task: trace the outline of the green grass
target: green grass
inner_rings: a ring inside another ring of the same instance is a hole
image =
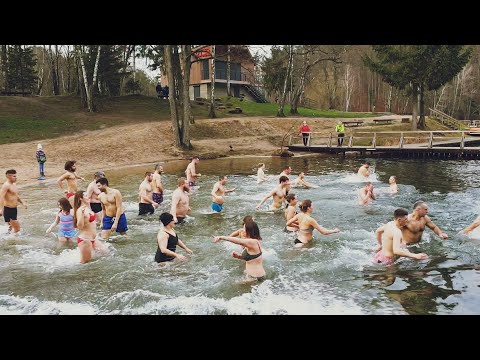
[[[26,97],[16,97],[12,96],[0,97],[0,144],[22,142],[51,138],[77,133],[82,131],[95,130],[118,125],[162,121],[170,121],[169,101],[140,95],[131,95],[119,97],[97,99],[97,113],[89,113],[81,108],[80,98],[74,96]],[[239,117],[256,116],[275,117],[278,109],[278,104],[262,104],[249,101],[241,101],[235,98],[224,99],[224,102],[230,102],[235,107],[242,107],[243,114],[228,114],[229,109],[217,110],[217,117]],[[358,118],[376,115],[371,113],[348,113],[335,111],[317,110],[299,108],[299,113],[305,117]],[[192,103],[192,115],[197,119],[208,118],[208,105],[199,105]],[[285,115],[289,116],[290,106],[285,105]]]
[[[238,107],[242,108],[243,114],[245,116],[276,116],[278,109],[278,104],[272,103],[258,103],[251,101],[241,101],[237,98],[225,98],[227,97],[221,99],[223,103],[229,103],[233,104],[233,107]],[[348,112],[329,110],[322,110],[310,109],[299,107],[298,110],[300,116],[306,117],[329,118],[360,118],[371,117],[384,114],[370,113]],[[284,108],[284,113],[287,117],[290,116],[290,105],[286,104]],[[228,110],[223,110],[223,112],[228,112]]]

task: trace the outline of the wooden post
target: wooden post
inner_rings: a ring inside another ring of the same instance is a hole
[[[376,148],[376,133],[375,131],[372,141],[372,148]]]
[[[404,144],[404,134],[405,133],[401,132],[400,142],[399,144],[399,148],[402,149]]]
[[[349,143],[348,147],[352,147],[353,143],[353,133],[351,133],[349,141]]]
[[[331,147],[332,147],[332,133],[330,132],[329,142],[328,146]]]
[[[307,142],[307,146],[310,146],[311,136],[312,136],[312,132],[310,132],[308,138]]]
[[[466,132],[462,131],[462,135],[461,140],[460,149],[462,149],[463,151],[464,147],[465,133]]]
[[[289,142],[289,147],[291,145],[292,141],[292,136],[294,135],[290,135]]]
[[[429,148],[431,149],[433,145],[433,132],[430,132],[430,135],[428,147]]]

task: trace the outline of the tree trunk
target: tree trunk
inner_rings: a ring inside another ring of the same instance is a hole
[[[285,117],[284,111],[284,107],[286,96],[286,91],[292,65],[293,61],[293,45],[290,45],[289,50],[289,55],[288,59],[286,76],[285,77],[283,91],[279,101],[279,107],[277,113],[277,117]]]
[[[189,91],[189,75],[190,71],[191,51],[190,45],[186,45],[182,46],[182,53],[179,57],[177,45],[165,45],[164,50],[165,71],[168,79],[169,89],[169,99],[171,116],[174,139],[175,146],[185,149],[192,149],[189,136],[189,118],[190,114]],[[182,67],[180,63],[180,57],[182,58],[183,70],[182,74]]]
[[[425,130],[426,126],[425,119],[425,108],[424,89],[424,84],[422,83],[420,84],[419,101],[419,110],[420,116],[418,124],[418,128],[422,130]]]
[[[215,67],[216,69],[215,63],[216,59],[215,58],[215,50],[216,46],[212,44],[212,53],[211,51],[212,57],[212,61],[211,82],[211,97],[209,113],[209,117],[212,118],[216,118],[215,107],[215,78],[216,80]]]
[[[417,85],[413,85],[413,89],[411,97],[412,99],[412,126],[411,130],[414,131],[418,130],[417,129],[417,123],[418,103],[418,90]]]
[[[3,80],[3,85],[4,91],[9,91],[8,71],[8,67],[7,62],[8,61],[7,54],[7,45],[1,45],[1,68]]]
[[[230,45],[227,45],[227,84],[226,82],[227,90],[227,96],[230,97],[231,95],[231,91],[230,87],[231,85],[230,81],[231,71],[231,62],[230,64],[231,58],[230,49]]]
[[[56,71],[55,60],[51,46],[50,44],[47,53],[49,58],[49,62],[52,80],[52,84],[53,94],[54,96],[58,96],[59,94],[58,79],[58,75]]]

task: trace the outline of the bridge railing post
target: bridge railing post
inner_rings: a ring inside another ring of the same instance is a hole
[[[430,132],[430,136],[428,146],[429,149],[431,149],[433,145],[433,132]]]
[[[291,134],[289,138],[289,147],[292,143],[292,139],[293,135]]]
[[[372,148],[376,148],[376,135],[377,135],[375,131],[372,141]]]
[[[311,140],[312,134],[310,131],[307,142],[307,146],[311,146],[310,145]]]
[[[352,147],[353,143],[353,133],[350,135],[348,147]]]
[[[332,147],[332,133],[330,132],[329,142],[328,146],[331,147]]]
[[[460,145],[460,149],[462,150],[464,149],[465,133],[466,132],[462,131],[461,141]]]
[[[398,147],[402,149],[404,144],[404,134],[402,131],[401,134],[399,145],[400,146]]]

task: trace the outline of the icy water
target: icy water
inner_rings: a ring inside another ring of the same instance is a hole
[[[480,161],[371,160],[376,171],[373,178],[378,200],[366,207],[358,206],[356,192],[363,184],[354,174],[365,159],[336,157],[254,158],[248,158],[201,160],[197,168],[203,175],[190,198],[192,213],[186,224],[176,227],[178,235],[194,253],[187,262],[161,268],[153,261],[156,248],[156,235],[160,227],[157,215],[170,208],[172,192],[189,161],[167,162],[164,166],[165,201],[154,216],[138,218],[137,192],[145,171],[154,167],[138,167],[106,173],[111,186],[122,191],[129,227],[128,236],[114,236],[110,242],[111,255],[96,258],[90,263],[81,266],[76,244],[60,246],[53,235],[45,235],[45,231],[54,219],[57,201],[61,194],[54,180],[20,189],[20,196],[29,202],[29,209],[19,208],[19,216],[24,232],[19,238],[8,235],[2,218],[0,224],[0,314],[480,314],[480,278],[479,263],[480,229],[476,229],[468,238],[457,234],[480,213],[480,206],[476,200],[480,197]],[[342,233],[324,236],[315,231],[313,245],[304,249],[293,248],[293,238],[282,231],[285,223],[283,213],[255,212],[255,205],[278,183],[273,179],[259,186],[253,176],[258,162],[266,162],[267,174],[278,175],[286,164],[291,165],[294,174],[305,170],[307,181],[318,184],[320,189],[292,189],[301,199],[311,199],[314,204],[314,216],[322,226],[329,228],[340,227]],[[419,250],[430,254],[429,260],[402,259],[388,269],[372,264],[376,228],[391,219],[396,207],[410,208],[419,197],[428,202],[432,220],[450,237],[444,242],[426,228]],[[253,285],[244,282],[244,263],[229,256],[238,246],[227,242],[213,243],[213,236],[229,234],[240,227],[241,218],[252,214],[260,227],[267,280]],[[212,214],[210,192],[215,181],[224,173],[229,177],[228,188],[237,187],[237,192],[228,194],[223,214]],[[386,193],[389,175],[397,175],[400,193],[392,196]],[[79,163],[79,174],[90,179],[90,174],[83,173]],[[83,190],[88,183],[80,183]]]

